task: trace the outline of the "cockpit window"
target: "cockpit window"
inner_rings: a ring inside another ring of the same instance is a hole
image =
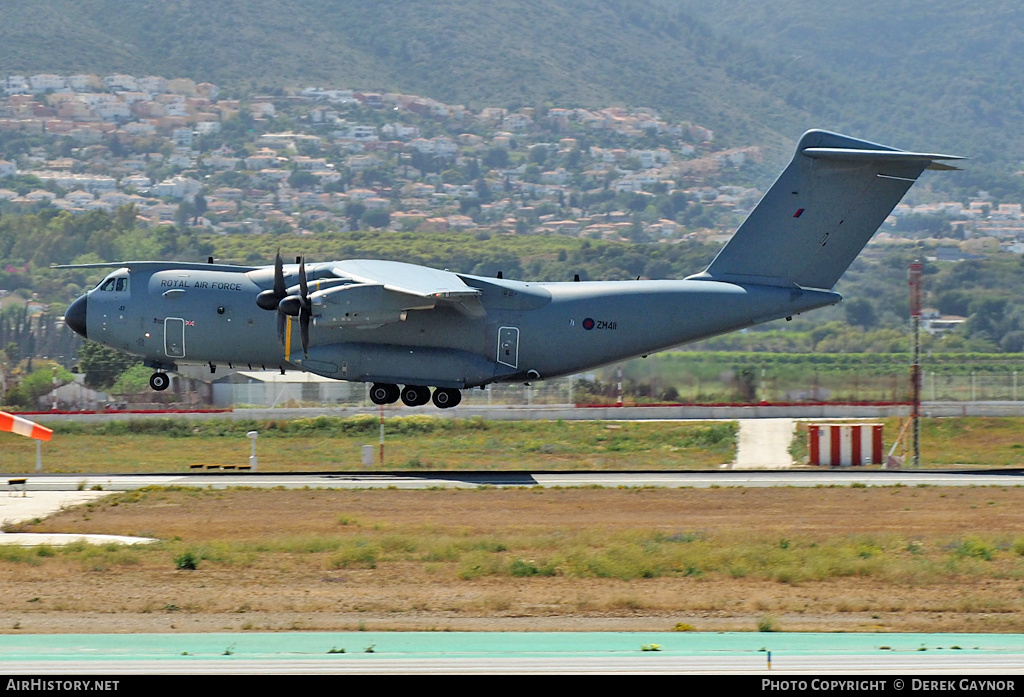
[[[128,290],[128,278],[123,276],[121,277],[113,277],[105,279],[99,286],[97,290],[104,291],[110,291],[123,292]]]

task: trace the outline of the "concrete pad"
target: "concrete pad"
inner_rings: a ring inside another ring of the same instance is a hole
[[[764,418],[760,419],[739,419],[739,434],[736,461],[733,469],[784,469],[792,467],[793,463],[789,451],[796,425],[795,419],[785,418]]]
[[[15,533],[1,533],[0,538],[0,545],[32,546],[49,545],[56,546],[65,545],[80,541],[85,543],[98,545],[111,543],[128,545],[148,543],[158,541],[150,538],[110,535],[88,534]]]
[[[14,524],[48,516],[67,508],[83,504],[110,495],[111,492],[95,491],[27,491],[23,496],[21,492],[9,492],[7,496],[0,495],[0,524]],[[109,535],[60,534],[36,533],[8,533],[0,532],[0,545],[12,545],[31,546],[44,544],[63,545],[80,540],[92,544],[103,544],[113,542],[124,544],[135,544],[153,542],[151,538],[145,538]]]

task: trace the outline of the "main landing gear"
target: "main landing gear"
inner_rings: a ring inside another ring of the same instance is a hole
[[[422,386],[408,385],[400,389],[397,385],[381,383],[374,383],[370,390],[370,399],[375,404],[382,405],[391,404],[401,399],[404,404],[411,407],[420,406],[432,400],[436,407],[444,409],[456,406],[461,402],[461,393],[458,389],[446,388],[435,388],[432,395],[428,387]]]

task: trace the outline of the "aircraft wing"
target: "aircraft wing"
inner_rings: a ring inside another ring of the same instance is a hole
[[[422,297],[450,298],[480,295],[480,291],[469,286],[456,274],[451,272],[407,263],[377,260],[348,260],[335,263],[333,269],[335,275],[364,283],[382,284],[386,290]]]
[[[331,268],[333,275],[371,286],[381,286],[387,292],[411,297],[409,307],[413,309],[422,309],[434,307],[438,304],[448,304],[469,317],[482,317],[485,311],[479,299],[481,291],[468,285],[456,274],[448,271],[400,262],[377,260],[347,260],[334,263]]]

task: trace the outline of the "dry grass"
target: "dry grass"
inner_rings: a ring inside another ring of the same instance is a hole
[[[46,472],[98,473],[187,472],[191,465],[245,465],[250,454],[249,430],[258,430],[259,470],[268,471],[362,470],[362,446],[374,445],[374,470],[446,470],[688,469],[714,467],[734,460],[737,424],[733,422],[674,422],[524,421],[492,422],[479,419],[451,419],[419,415],[385,418],[385,465],[376,460],[380,425],[377,416],[327,417],[260,422],[219,420],[196,422],[168,419],[91,424],[57,423],[53,439],[42,447]],[[5,455],[0,461],[1,472],[29,472],[35,468],[35,443],[28,438],[12,437],[4,441]]]
[[[767,619],[774,630],[923,631],[1024,631],[1024,492],[1017,488],[650,489],[312,490],[151,490],[119,494],[30,526],[30,530],[151,535],[165,541],[147,549],[89,547],[12,551],[0,555],[0,614],[8,632],[419,629],[670,630],[679,622],[703,630],[757,630]],[[187,551],[200,560],[195,571],[176,569],[175,559]]]

